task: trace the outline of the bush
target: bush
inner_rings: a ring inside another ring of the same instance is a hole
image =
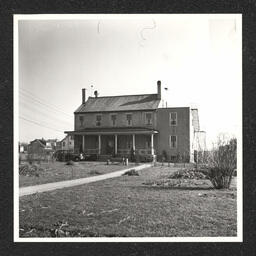
[[[198,179],[196,180],[202,179],[206,179],[206,175],[200,171],[196,170],[192,170],[182,169],[180,170],[179,170],[175,172],[168,177],[171,179]]]
[[[68,160],[66,163],[66,165],[74,165],[74,162],[72,160]]]
[[[135,169],[132,169],[128,171],[123,174],[124,177],[124,175],[133,176],[139,176],[138,170],[137,172]]]
[[[168,158],[167,153],[164,149],[162,152],[162,162],[168,161],[167,160]]]
[[[231,183],[233,174],[236,168],[237,160],[237,140],[233,138],[232,140],[226,141],[222,138],[221,140],[220,137],[217,146],[211,153],[209,156],[208,162],[209,166],[207,169],[207,176],[210,180],[215,188],[220,189],[225,188],[229,188]]]
[[[40,173],[41,172],[45,170],[43,169],[39,166],[34,164],[32,165],[28,164],[24,164],[19,166],[19,175],[28,176],[33,177],[31,176],[39,177]]]

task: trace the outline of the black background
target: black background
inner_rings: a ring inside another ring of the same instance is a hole
[[[0,196],[1,200],[0,215],[0,255],[129,255],[216,255],[256,255],[256,179],[256,167],[255,163],[256,153],[256,141],[253,133],[256,129],[256,112],[255,107],[256,91],[256,0],[232,1],[221,0],[187,1],[182,0],[178,1],[147,1],[143,0],[139,1],[95,0],[86,1],[64,0],[46,1],[41,0],[31,1],[26,0],[20,1],[0,1],[0,75],[0,179]],[[73,13],[79,14],[86,13],[242,13],[243,17],[243,230],[244,243],[13,243],[13,236],[13,109],[13,14],[71,14]]]

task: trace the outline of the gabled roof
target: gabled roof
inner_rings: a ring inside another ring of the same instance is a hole
[[[153,110],[157,109],[160,102],[160,101],[161,100],[157,99],[157,94],[146,94],[142,95],[130,95],[114,96],[96,97],[98,98],[90,97],[89,97],[87,101],[78,108],[75,112],[76,113],[89,112],[109,112],[109,111],[113,112],[122,111],[145,110]]]
[[[42,139],[36,139],[30,142],[30,144],[31,144],[35,142],[39,142],[40,145],[44,147],[46,146],[46,141]]]
[[[47,140],[45,141],[47,142],[57,142],[57,139],[49,139]]]

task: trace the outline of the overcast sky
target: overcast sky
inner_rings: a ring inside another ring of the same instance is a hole
[[[99,91],[99,96],[132,94],[141,94],[156,93],[157,89],[156,82],[161,79],[163,87],[167,87],[168,107],[183,107],[190,106],[198,108],[201,128],[207,132],[207,145],[211,144],[221,132],[236,136],[241,129],[242,76],[241,23],[241,15],[179,15],[101,16],[88,17],[84,19],[63,20],[20,20],[18,29],[19,33],[19,133],[20,141],[28,142],[36,138],[64,138],[64,130],[73,130],[73,112],[81,103],[81,88],[87,88],[87,96],[91,96],[91,86]]]

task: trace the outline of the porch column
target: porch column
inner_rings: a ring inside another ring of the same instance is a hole
[[[135,134],[133,134],[132,137],[132,144],[134,152],[135,152]]]
[[[101,154],[101,135],[98,135],[98,150],[99,150],[98,154]]]
[[[151,155],[154,155],[154,135],[152,132],[151,137]]]
[[[115,155],[117,155],[117,134],[115,134]]]
[[[85,135],[82,135],[82,149],[84,153],[85,150]]]

